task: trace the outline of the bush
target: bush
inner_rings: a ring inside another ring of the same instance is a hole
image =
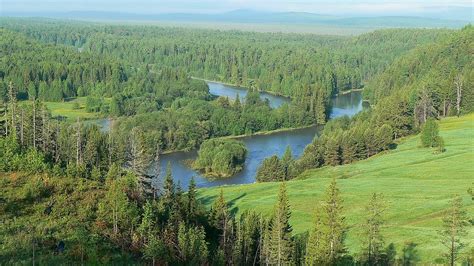
[[[24,199],[29,200],[31,201],[47,195],[48,193],[48,188],[45,183],[40,177],[36,176],[31,176],[27,181],[23,187],[23,195]]]
[[[34,149],[29,149],[25,155],[24,156],[23,162],[20,169],[30,174],[42,173],[47,169],[46,165],[44,162],[45,159],[43,154],[40,152]]]
[[[437,123],[433,118],[429,118],[424,125],[421,134],[421,142],[423,147],[436,147],[438,146],[440,141],[438,124]]]

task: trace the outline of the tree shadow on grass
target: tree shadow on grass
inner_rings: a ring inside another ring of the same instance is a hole
[[[243,193],[241,194],[235,198],[227,202],[228,206],[228,208],[230,209],[230,213],[233,217],[238,212],[239,208],[236,206],[235,206],[237,201],[242,198],[246,196],[247,194],[248,193]]]

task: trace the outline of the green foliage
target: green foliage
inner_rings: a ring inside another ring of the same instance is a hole
[[[363,228],[362,240],[364,248],[364,259],[368,265],[374,265],[386,263],[383,260],[384,237],[382,231],[385,221],[384,215],[386,208],[386,203],[384,202],[383,195],[381,194],[374,193],[369,201],[368,205],[366,207],[366,219],[365,223],[361,225]]]
[[[228,177],[242,170],[247,151],[244,143],[240,141],[229,139],[211,139],[202,143],[198,152],[198,156],[193,164],[193,168],[203,171],[206,176],[217,177]]]
[[[292,229],[289,221],[291,214],[285,183],[281,183],[276,204],[274,210],[270,227],[269,250],[269,255],[268,259],[270,264],[279,265],[284,265],[290,263],[292,259],[291,257],[293,248]]]
[[[444,142],[443,138],[439,135],[439,130],[438,125],[435,119],[431,118],[426,121],[426,122],[423,126],[423,128],[420,136],[421,142],[423,147],[438,147],[439,152],[444,152]]]
[[[445,213],[443,219],[443,228],[439,232],[441,239],[442,244],[444,245],[446,249],[445,256],[450,266],[451,265],[455,265],[460,258],[460,252],[468,244],[463,240],[467,238],[467,232],[466,228],[469,224],[467,214],[463,207],[462,198],[458,196],[451,200],[450,205],[448,209]]]
[[[436,43],[421,45],[395,60],[386,70],[369,81],[364,91],[364,95],[374,104],[396,91],[409,96],[412,100],[412,110],[418,109],[418,115],[422,123],[430,116],[445,116],[456,113],[457,97],[458,99],[457,86],[461,87],[460,108],[463,113],[471,112],[473,104],[473,64],[470,45],[473,41],[474,28],[471,24],[461,30],[439,39]]]
[[[30,179],[26,181],[25,185],[23,187],[23,198],[30,201],[46,196],[49,190],[48,186],[45,184],[45,180],[44,180],[39,176],[31,176],[31,178]]]
[[[41,173],[46,170],[45,160],[44,155],[40,152],[34,149],[29,149],[24,156],[24,159],[21,161],[25,162],[20,166],[20,170],[24,171],[30,174],[34,174]]]
[[[180,257],[181,262],[190,265],[201,265],[205,263],[208,259],[208,254],[207,243],[205,239],[205,233],[203,228],[198,227],[194,227],[186,228],[185,223],[180,223],[178,230],[178,246]]]
[[[20,159],[18,154],[19,150],[19,145],[15,135],[11,134],[5,138],[0,138],[0,171],[10,171],[18,169],[20,163]]]
[[[285,173],[285,169],[280,160],[276,155],[274,155],[264,160],[258,170],[256,176],[256,180],[260,182],[275,181],[284,181],[286,176]]]
[[[305,265],[317,265],[324,264],[326,260],[325,253],[327,249],[327,245],[326,241],[324,237],[326,232],[322,231],[324,230],[321,213],[322,209],[318,206],[316,209],[313,227],[309,231],[309,236],[305,254]]]

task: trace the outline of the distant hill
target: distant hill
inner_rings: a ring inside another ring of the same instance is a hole
[[[462,10],[464,15],[457,19],[447,15],[441,18],[437,12],[432,14],[440,18],[426,17],[428,14],[422,14],[412,13],[415,15],[405,16],[382,16],[378,17],[368,16],[364,17],[344,16],[335,16],[320,14],[301,12],[267,12],[243,9],[223,13],[213,14],[181,13],[151,14],[143,14],[91,11],[79,11],[60,13],[32,13],[10,14],[4,12],[3,16],[35,16],[57,18],[82,19],[89,20],[137,21],[151,21],[174,22],[201,22],[210,23],[214,22],[225,23],[254,24],[268,24],[301,25],[336,26],[351,27],[369,27],[373,28],[386,27],[398,27],[459,28],[471,22],[469,18],[465,13],[468,11]]]

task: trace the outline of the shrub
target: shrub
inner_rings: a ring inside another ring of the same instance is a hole
[[[421,142],[423,147],[437,147],[440,139],[439,134],[439,130],[437,122],[432,118],[429,118],[424,125],[421,134]]]

